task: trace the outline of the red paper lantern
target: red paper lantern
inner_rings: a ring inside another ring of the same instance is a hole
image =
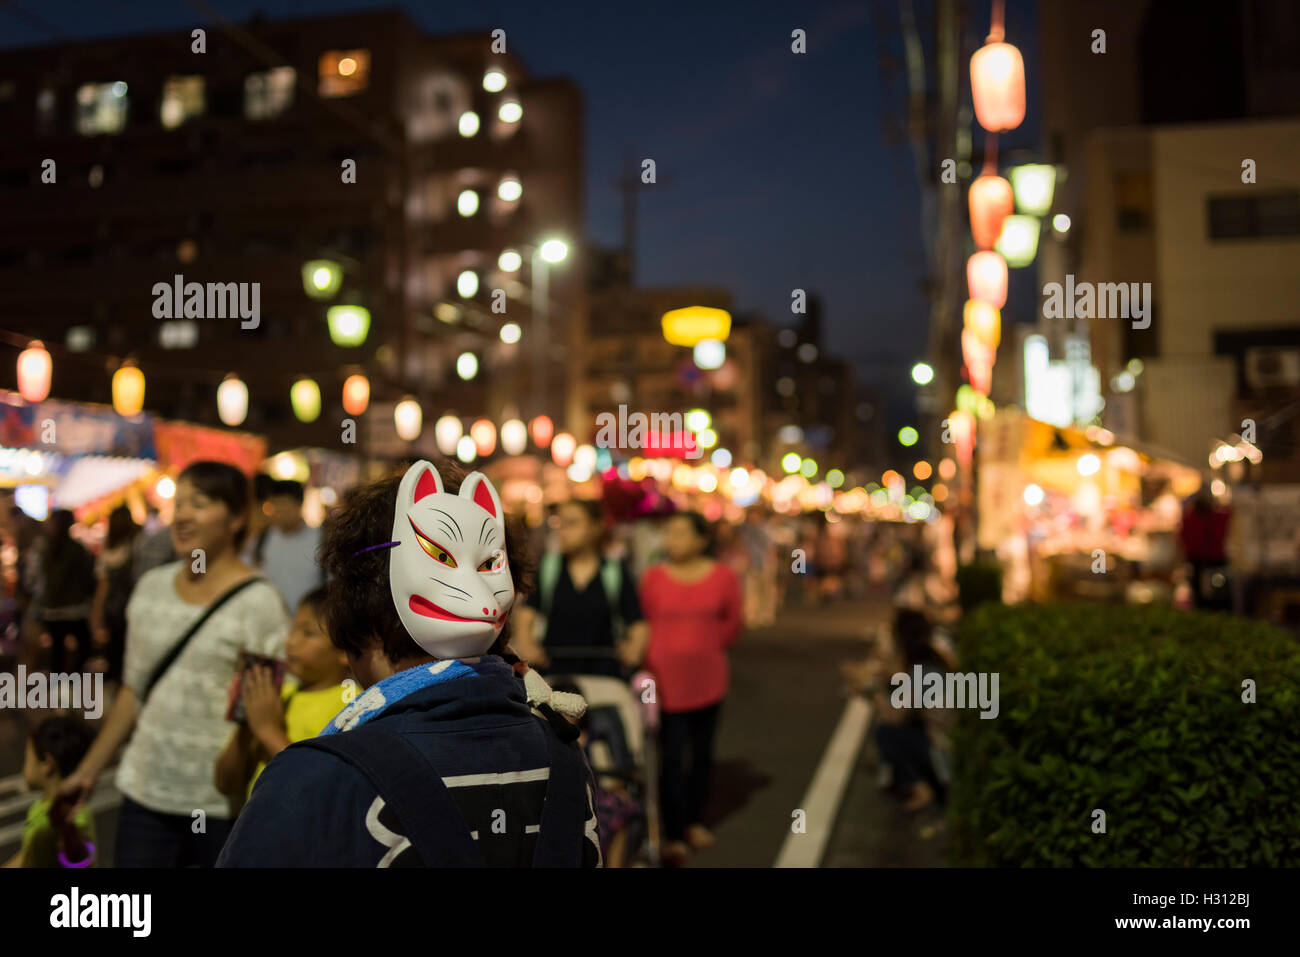
[[[975,418],[969,411],[957,410],[951,413],[949,417],[949,426],[956,449],[956,457],[961,467],[968,468],[972,465],[975,436]]]
[[[1014,212],[1014,195],[1011,184],[1004,178],[993,173],[984,173],[971,184],[968,197],[972,237],[978,249],[992,249],[1002,230],[1003,220]]]
[[[19,355],[17,363],[17,378],[20,395],[29,403],[41,402],[49,396],[52,373],[52,358],[40,340],[32,340],[24,351]]]
[[[348,377],[343,384],[342,397],[342,403],[345,410],[349,415],[358,416],[364,413],[368,406],[370,395],[370,386],[368,378],[362,374],[353,374]]]
[[[554,432],[553,422],[548,416],[540,415],[533,419],[531,425],[531,431],[534,443],[540,448],[545,448],[551,443]]]
[[[1000,132],[1016,129],[1024,119],[1026,106],[1024,62],[1016,46],[1002,42],[1000,28],[988,37],[986,44],[971,57],[971,88],[976,117],[983,128],[991,132]]]
[[[486,419],[481,419],[472,424],[469,434],[479,456],[484,457],[491,455],[496,446],[497,436],[497,431],[493,423]]]
[[[1006,302],[1008,282],[1008,267],[1006,262],[998,252],[985,250],[974,253],[968,261],[967,272],[969,295],[972,300],[978,300],[986,302],[998,309],[1002,309]]]

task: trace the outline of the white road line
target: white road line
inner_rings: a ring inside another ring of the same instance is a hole
[[[848,701],[838,725],[833,733],[800,806],[805,811],[806,833],[788,833],[775,864],[776,868],[818,867],[821,861],[870,722],[871,708],[866,699],[855,694]]]

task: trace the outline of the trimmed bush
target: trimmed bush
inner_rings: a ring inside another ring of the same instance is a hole
[[[961,711],[954,736],[954,775],[951,807],[956,864],[983,866],[1300,866],[1300,644],[1288,633],[1249,619],[1144,606],[1062,604],[1037,606],[984,605],[964,621],[958,638],[962,671],[999,672],[1000,715],[983,721],[976,710]],[[1256,704],[1243,703],[1243,680],[1254,679]],[[1093,833],[1094,808],[1105,811],[1105,833]]]

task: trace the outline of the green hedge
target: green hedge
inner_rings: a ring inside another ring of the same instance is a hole
[[[956,863],[979,866],[1300,866],[1300,642],[1286,632],[1246,619],[1149,607],[1062,604],[1012,607],[986,604],[966,618],[958,637],[962,671],[999,672],[999,717],[981,721],[976,710],[961,711],[953,739],[954,767],[951,807]],[[1242,703],[1242,680],[1255,679],[1257,704]],[[1106,811],[1106,834],[1092,833],[1093,808]]]
[[[959,603],[963,614],[969,613],[981,604],[988,602],[1000,603],[1002,599],[1002,568],[996,560],[983,560],[971,564],[961,565],[957,568],[956,577],[959,593]]]

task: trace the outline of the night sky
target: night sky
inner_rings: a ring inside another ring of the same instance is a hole
[[[641,188],[637,277],[642,284],[706,283],[731,289],[737,311],[756,310],[775,323],[790,323],[790,290],[798,286],[823,297],[826,351],[854,361],[862,380],[886,394],[894,420],[907,415],[912,395],[907,370],[924,351],[928,308],[919,288],[923,270],[920,191],[904,133],[905,84],[900,72],[888,83],[879,53],[889,50],[901,62],[896,0],[693,2],[561,2],[488,0],[396,3],[361,0],[213,0],[212,6],[239,23],[260,11],[271,19],[398,6],[430,32],[505,28],[511,48],[538,75],[568,75],[580,84],[587,108],[587,219],[589,239],[611,247],[620,243],[621,201],[616,185],[626,156],[656,159],[659,183]],[[0,6],[0,46],[19,46],[206,25],[206,18],[182,0],[108,0],[92,3],[57,0],[18,0]],[[1030,0],[1011,0],[1007,14],[1007,37],[1025,52],[1030,91],[1030,119],[1020,137],[1033,131],[1036,21]],[[981,40],[988,24],[988,0],[974,0],[972,33]],[[808,32],[808,53],[792,54],[790,32],[798,26]],[[918,16],[928,16],[932,3],[916,0]]]

